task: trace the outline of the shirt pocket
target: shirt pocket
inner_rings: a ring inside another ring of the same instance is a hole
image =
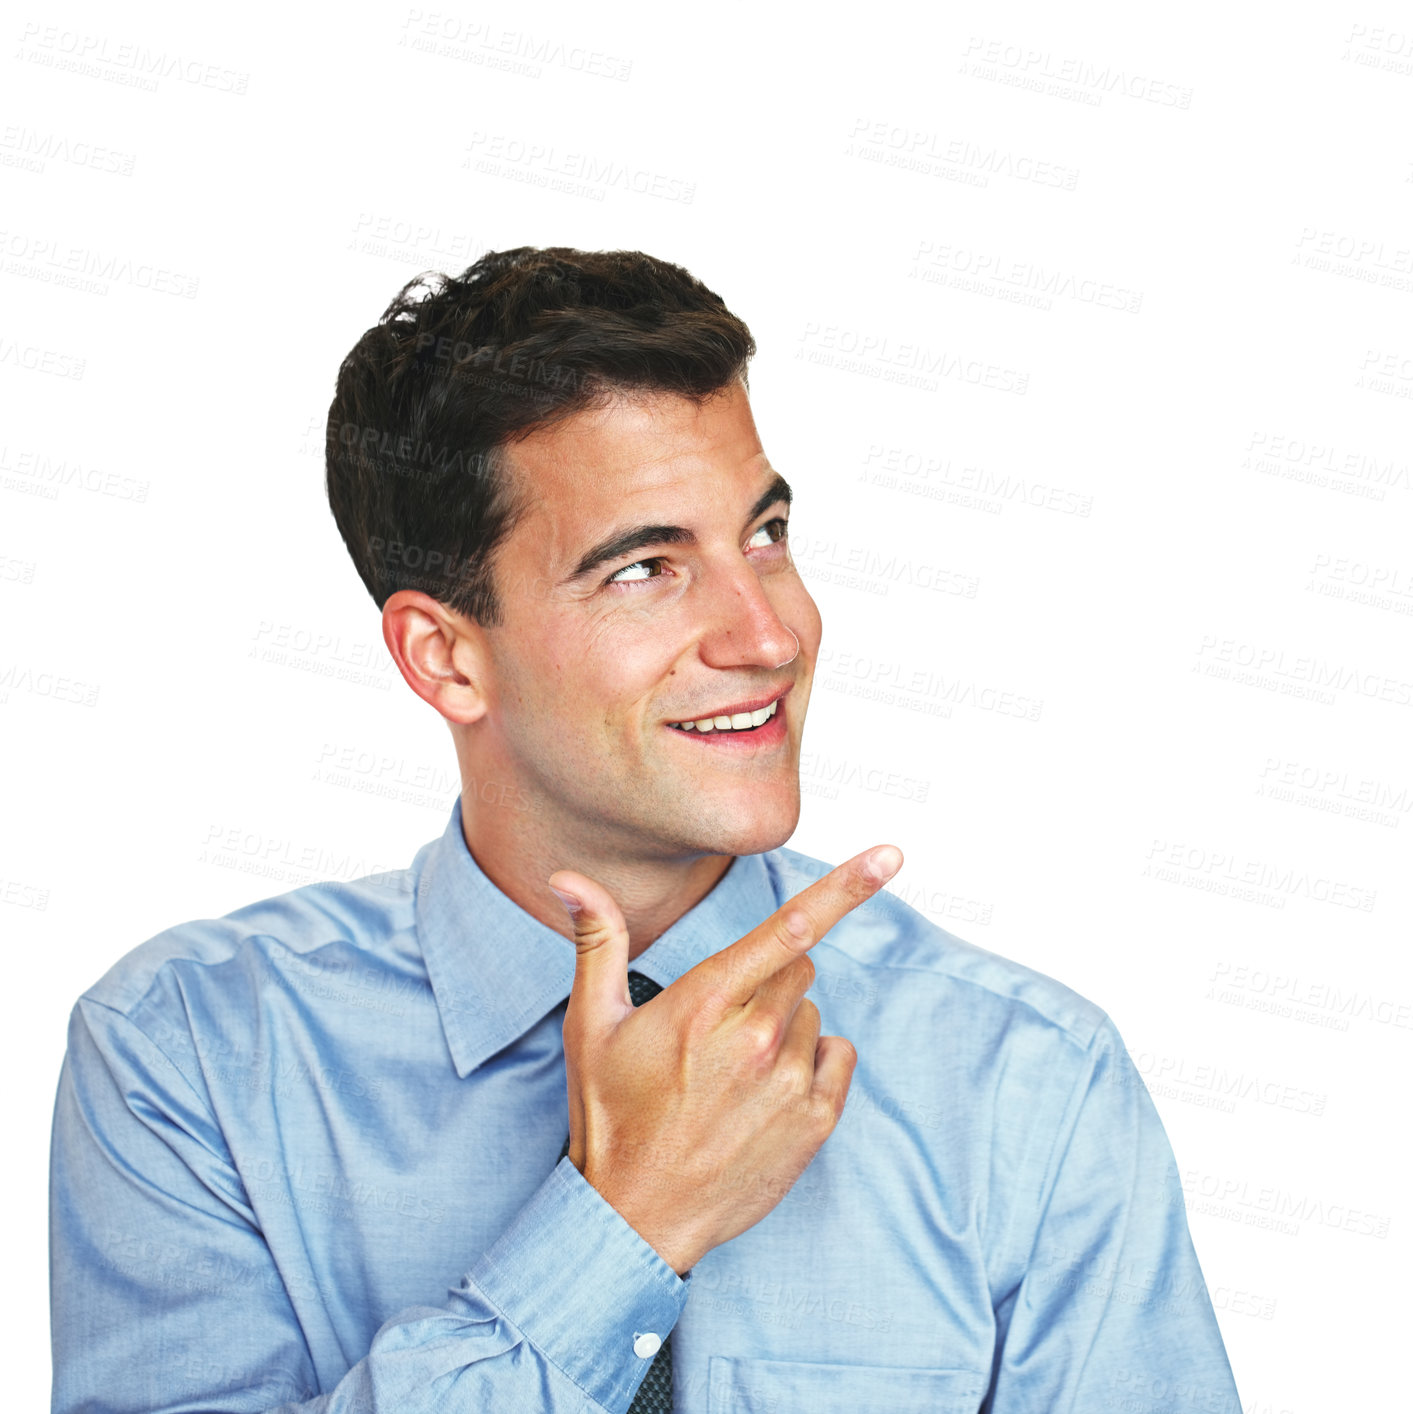
[[[987,1377],[970,1370],[783,1361],[741,1357],[710,1356],[708,1367],[708,1414],[976,1414],[986,1390]]]

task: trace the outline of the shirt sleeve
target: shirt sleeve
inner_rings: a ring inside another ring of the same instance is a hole
[[[997,1354],[983,1414],[1083,1414],[1130,1409],[1156,1414],[1241,1414],[1238,1396],[1214,1312],[1190,1237],[1173,1153],[1149,1094],[1111,1021],[1106,1018],[1097,1031],[1055,1142],[1031,1251],[1021,1279],[997,1307]]]
[[[74,1008],[56,1101],[51,1155],[50,1222],[53,1414],[409,1414],[624,1414],[652,1361],[634,1350],[637,1333],[666,1337],[682,1311],[689,1286],[565,1158],[440,1306],[412,1306],[389,1316],[365,1350],[345,1352],[352,1366],[323,1389],[295,1307],[319,1294],[290,1292],[258,1225],[220,1130],[196,1086],[137,1026],[113,1009],[85,999]]]

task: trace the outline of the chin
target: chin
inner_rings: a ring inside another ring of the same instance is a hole
[[[700,822],[708,828],[699,832],[704,852],[723,855],[745,855],[761,853],[780,847],[794,834],[800,815],[800,795],[797,788],[789,796],[762,809],[757,801],[754,808],[744,803],[738,816],[714,812]]]

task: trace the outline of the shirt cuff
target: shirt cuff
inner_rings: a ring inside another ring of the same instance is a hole
[[[471,1268],[467,1278],[552,1362],[601,1405],[615,1414],[625,1414],[660,1344],[667,1339],[686,1302],[691,1274],[683,1279],[564,1156],[502,1235]]]

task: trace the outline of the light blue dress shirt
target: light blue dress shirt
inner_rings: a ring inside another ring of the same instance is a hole
[[[164,932],[125,955],[74,1007],[56,1104],[50,1179],[55,1414],[181,1414],[297,1409],[307,1414],[624,1414],[661,1338],[671,1332],[676,1414],[1121,1414],[1240,1414],[1236,1389],[1188,1232],[1173,1155],[1143,1083],[1106,1015],[1059,983],[959,940],[885,892],[848,914],[812,951],[823,1031],[849,1037],[860,1056],[842,1120],[800,1179],[763,1220],[679,1276],[559,1153],[568,1128],[561,1024],[575,969],[572,943],[525,913],[487,879],[464,844],[458,801],[444,835],[420,849],[410,868],[349,883],[321,883]],[[829,866],[784,848],[735,860],[715,889],[631,964],[664,987],[754,927]]]

